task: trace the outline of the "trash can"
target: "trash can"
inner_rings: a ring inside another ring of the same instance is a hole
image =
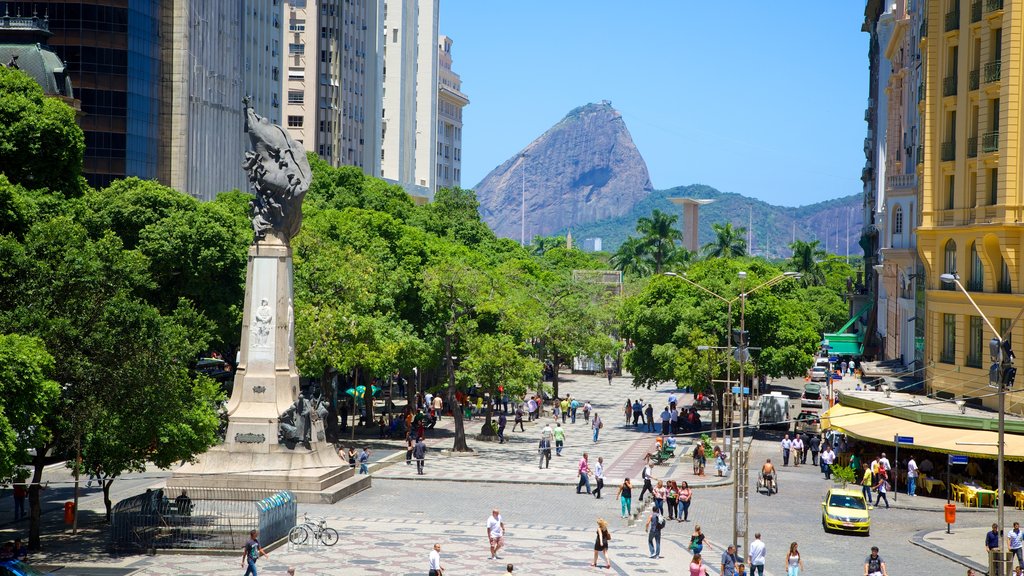
[[[75,504],[71,501],[67,501],[64,505],[64,522],[69,525],[74,523],[75,508]]]
[[[956,519],[956,504],[946,504],[944,508],[945,514],[945,523],[950,524],[954,524]]]
[[[1011,576],[1012,573],[1010,569],[1012,563],[1013,553],[999,549],[989,551],[989,576]]]

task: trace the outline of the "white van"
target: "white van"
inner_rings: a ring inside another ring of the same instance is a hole
[[[790,426],[790,400],[788,396],[779,392],[773,392],[761,396],[759,408],[759,428],[778,428],[788,430]]]

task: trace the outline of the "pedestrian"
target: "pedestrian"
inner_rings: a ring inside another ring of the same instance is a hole
[[[411,466],[414,449],[414,444],[415,444],[411,435],[407,434],[406,439],[407,443],[406,456],[406,464]]]
[[[604,474],[603,457],[599,457],[597,465],[594,471],[595,481],[596,479],[596,488],[593,493],[596,499],[601,499],[601,492],[604,485]]]
[[[650,554],[650,558],[662,558],[660,551],[662,530],[665,525],[665,521],[660,511],[656,509],[653,510],[646,523],[645,528],[648,532],[648,541]]]
[[[707,576],[706,566],[703,563],[701,553],[696,553],[692,556],[689,568],[689,572],[690,576]]]
[[[667,405],[661,414],[661,435],[666,436],[670,434],[669,429],[671,418],[671,413]]]
[[[677,515],[678,503],[678,485],[675,480],[669,480],[667,483],[667,492],[666,503],[668,514],[668,519],[675,519]]]
[[[370,452],[369,448],[364,446],[358,457],[359,465],[359,474],[368,474],[368,463],[370,456]]]
[[[872,546],[870,555],[865,559],[864,572],[864,576],[888,576],[885,562],[878,554],[878,546]]]
[[[793,461],[794,467],[798,467],[800,465],[803,455],[804,447],[802,439],[799,434],[795,436],[791,443],[791,447],[793,451]]]
[[[730,544],[722,554],[721,559],[721,576],[735,576],[737,560],[735,545]]]
[[[863,471],[861,479],[862,491],[864,495],[866,503],[871,503],[871,488],[873,484],[873,475],[871,470],[869,464],[865,463],[863,465]]]
[[[672,407],[670,411],[670,429],[672,434],[679,434],[679,414],[677,408]]]
[[[820,461],[821,469],[824,474],[826,480],[830,479],[832,472],[831,467],[835,460],[835,455],[830,444],[826,444],[824,450],[820,456]]]
[[[781,446],[784,466],[788,466],[789,464],[790,453],[792,448],[792,442],[790,439],[788,434],[785,434],[783,439],[780,444]]]
[[[657,484],[653,491],[654,499],[653,509],[664,515],[664,506],[668,491],[662,480],[658,480]]]
[[[611,568],[611,563],[608,551],[609,545],[608,543],[611,538],[611,535],[608,529],[608,523],[602,518],[597,519],[597,533],[594,548],[594,554],[591,566],[596,567],[599,553],[603,554],[606,564],[605,568]]]
[[[357,460],[357,454],[356,450],[354,446],[350,446],[348,450],[348,460],[350,467],[355,468]]]
[[[562,414],[562,409],[561,411],[560,403],[556,401],[554,404],[552,412],[554,418],[557,422],[559,420]]]
[[[560,457],[562,454],[562,450],[564,445],[565,437],[564,429],[562,428],[560,423],[556,419],[555,426],[553,432],[553,436],[555,441],[556,451],[556,456]]]
[[[761,539],[761,533],[755,533],[755,540],[749,544],[748,562],[750,566],[751,575],[764,576],[764,570],[766,554],[766,545]]]
[[[916,483],[919,476],[919,469],[917,464],[913,455],[911,455],[907,463],[907,494],[910,496],[916,496]]]
[[[632,414],[633,426],[638,428],[638,424],[642,419],[643,405],[640,399],[634,401],[632,408]]]
[[[580,406],[579,401],[574,397],[570,402],[570,415],[571,423],[575,424],[578,410]]]
[[[588,453],[584,452],[578,465],[579,482],[576,489],[578,494],[581,494],[580,489],[585,486],[588,495],[592,494],[589,480],[589,476],[591,472],[588,460]]]
[[[625,404],[624,411],[626,424],[628,425],[632,417],[633,411],[631,401],[627,397]]]
[[[546,437],[542,436],[540,440],[538,451],[540,456],[539,468],[549,468],[551,456],[551,441]]]
[[[1013,529],[1008,533],[1007,538],[1008,548],[1011,553],[1017,560],[1019,569],[1024,569],[1024,553],[1021,552],[1024,550],[1024,533],[1021,531],[1019,522],[1013,522]]]
[[[545,424],[541,432],[542,437],[547,439],[553,443],[554,433],[552,428],[550,424]]]
[[[819,438],[815,435],[811,435],[808,442],[812,458],[812,465],[818,465],[819,452],[821,447]]]
[[[13,488],[14,510],[15,521],[27,516],[25,506],[25,501],[28,494],[24,482],[16,482]]]
[[[422,436],[419,436],[413,449],[413,456],[416,460],[417,472],[418,475],[424,475],[424,465],[425,461],[426,447]]]
[[[500,444],[503,444],[505,441],[504,433],[507,423],[507,418],[504,412],[499,414],[498,421],[498,427],[497,432]]]
[[[440,554],[441,548],[441,543],[435,543],[429,555],[428,564],[428,576],[443,576],[444,569],[441,564]]]
[[[675,392],[671,392],[667,400],[669,405],[670,411],[675,411],[677,407],[677,397]]]
[[[524,411],[522,405],[521,405],[516,408],[514,418],[513,433],[518,425],[521,431],[525,432],[523,416],[524,416]]]
[[[631,513],[632,491],[632,486],[629,478],[627,477],[620,486],[616,495],[620,498],[621,512],[621,518],[627,518]]]
[[[652,404],[648,403],[645,409],[645,413],[647,428],[647,432],[654,432],[654,410]]]
[[[590,402],[586,401],[583,406],[583,411],[584,417],[586,422],[589,423],[592,410],[592,406]]]
[[[985,542],[985,547],[987,552],[997,551],[999,549],[1000,537],[998,524],[992,523],[992,530],[986,533]]]
[[[568,417],[570,406],[569,396],[567,395],[563,400],[562,398],[560,405],[561,416],[561,420],[564,424],[566,422]]]
[[[692,497],[692,491],[686,481],[682,481],[678,493],[678,505],[677,522],[684,522],[688,521],[688,514]]]
[[[652,473],[652,467],[649,461],[647,461],[641,473],[643,482],[643,486],[639,498],[642,502],[646,493],[650,492],[653,496],[654,492],[652,481],[653,478]]]
[[[718,477],[722,477],[727,471],[726,457],[724,453],[720,447],[716,446],[714,450],[715,464],[716,469]]]
[[[438,396],[434,396],[429,406],[434,412],[437,420],[440,420],[443,410],[444,405],[443,400],[440,395],[436,395]]]
[[[609,387],[612,383],[613,377],[614,376],[613,369],[611,368],[607,368],[606,371],[606,376],[608,381]]]
[[[704,476],[704,470],[706,463],[706,453],[704,445],[702,441],[699,441],[695,450],[695,474],[699,476]]]
[[[798,576],[803,568],[802,559],[798,549],[798,542],[792,542],[789,549],[786,560],[786,564],[787,576]]]
[[[258,538],[258,530],[251,530],[249,539],[243,548],[242,563],[242,567],[246,568],[245,576],[257,576],[256,561],[261,557],[268,557],[268,555],[260,545]]]
[[[498,553],[504,544],[504,538],[505,530],[503,520],[498,508],[494,508],[487,520],[486,528],[490,549],[491,559],[500,559]]]
[[[695,554],[700,554],[703,549],[705,538],[705,536],[702,532],[701,526],[698,523],[694,528],[688,549]]]
[[[598,442],[600,431],[603,426],[603,420],[599,417],[598,413],[594,412],[593,419],[591,423],[593,432],[593,441],[594,443]]]

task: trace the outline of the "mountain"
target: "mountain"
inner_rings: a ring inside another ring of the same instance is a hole
[[[858,244],[863,220],[861,195],[857,194],[795,208],[774,205],[738,194],[721,192],[709,186],[696,184],[653,192],[637,203],[626,214],[584,225],[558,230],[556,234],[563,235],[570,230],[576,242],[583,246],[587,238],[602,238],[602,250],[613,251],[630,235],[637,235],[635,229],[638,218],[650,215],[655,208],[679,216],[678,221],[682,225],[681,207],[672,204],[669,198],[682,197],[715,200],[700,208],[698,239],[702,246],[714,238],[712,224],[730,222],[735,227],[752,228],[752,254],[775,258],[790,257],[788,245],[793,239],[820,240],[822,248],[839,255],[846,255],[848,246],[850,255],[860,255],[862,251]]]
[[[646,164],[633,142],[620,113],[614,109],[609,101],[577,107],[524,149],[494,169],[475,187],[482,217],[499,236],[519,238],[525,213],[525,239],[567,229],[629,214],[634,205],[648,197],[653,190]]]

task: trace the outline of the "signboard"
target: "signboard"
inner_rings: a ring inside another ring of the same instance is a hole
[[[965,455],[949,455],[949,465],[966,465],[968,462],[968,457]]]
[[[731,390],[733,394],[739,394],[741,389],[737,386],[733,386]],[[743,387],[743,394],[748,395],[750,395],[750,388],[748,387]]]
[[[896,436],[896,444],[914,444],[914,438],[905,436]]]
[[[839,357],[834,355],[830,356],[829,357],[829,362],[830,362],[834,363],[839,361]]]

